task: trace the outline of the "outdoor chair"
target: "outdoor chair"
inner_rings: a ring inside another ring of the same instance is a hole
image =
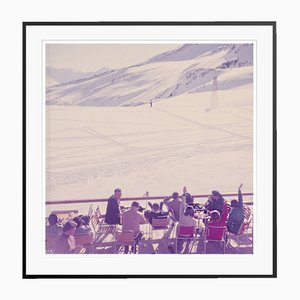
[[[89,253],[94,253],[94,238],[92,234],[77,234],[79,235],[74,235],[76,245],[82,245],[86,248],[89,249]]]
[[[170,219],[167,217],[163,218],[152,218],[152,224],[149,223],[149,235],[152,240],[153,238],[153,231],[163,230],[165,235],[166,230],[168,230],[170,225]]]
[[[204,253],[206,253],[206,246],[207,242],[215,242],[220,244],[223,243],[223,254],[225,254],[226,242],[227,227],[225,226],[212,226],[208,225],[205,229],[204,234]]]
[[[176,255],[178,252],[178,241],[184,240],[191,241],[192,239],[192,245],[193,245],[196,239],[196,234],[195,227],[190,227],[182,226],[178,225],[177,227],[176,234],[175,243]]]
[[[250,208],[246,205],[245,204],[243,208],[244,214],[244,222],[241,224],[237,233],[228,232],[228,244],[231,239],[232,241],[232,237],[235,237],[235,240],[237,244],[237,251],[239,254],[241,242],[242,237],[246,234],[248,234],[249,229],[251,228],[252,222],[252,212]],[[250,243],[248,238],[246,238],[246,245],[249,246],[247,245],[251,246],[252,244],[250,240]]]
[[[116,228],[116,225],[112,225],[108,224],[105,223],[104,218],[101,214],[99,206],[98,205],[96,209],[95,209],[94,213],[91,217],[90,223],[91,225],[92,230],[94,231],[95,237],[96,240],[100,238],[101,235],[106,234],[112,233],[113,234]]]
[[[88,214],[87,214],[90,218],[92,216],[94,212],[93,205],[92,203],[89,207]]]
[[[127,247],[131,246],[134,249],[132,253],[136,253],[136,248],[138,244],[138,242],[132,230],[121,231],[117,230],[116,232],[115,230],[115,249],[114,253],[116,254],[117,252],[117,246],[124,246],[122,247],[129,246]]]

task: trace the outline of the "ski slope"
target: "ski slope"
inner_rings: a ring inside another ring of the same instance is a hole
[[[148,190],[151,196],[170,194],[175,191],[182,192],[182,187],[186,185],[190,193],[208,193],[215,188],[223,193],[236,191],[238,184],[244,182],[244,190],[253,191],[253,87],[251,83],[237,87],[220,91],[218,105],[211,107],[211,92],[185,94],[154,102],[152,109],[148,104],[132,107],[46,106],[46,200],[102,198],[109,197],[115,187],[122,187],[124,197],[142,196]]]

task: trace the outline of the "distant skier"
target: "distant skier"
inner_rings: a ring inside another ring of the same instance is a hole
[[[152,98],[150,101],[150,106],[152,109]]]

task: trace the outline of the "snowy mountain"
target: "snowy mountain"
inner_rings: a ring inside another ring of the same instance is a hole
[[[253,82],[253,44],[186,44],[176,49],[160,54],[140,64],[116,70],[103,70],[103,73],[94,73],[90,76],[79,77],[70,82],[65,83],[47,88],[47,92],[46,103],[50,105],[70,105],[93,106],[134,106],[147,103],[151,100],[156,101],[184,94],[197,93],[211,90],[214,77],[217,77],[219,90],[226,89]],[[51,76],[58,81],[58,77],[53,76],[54,72],[51,72]]]
[[[95,72],[81,72],[76,70],[61,68],[63,69],[59,69],[51,67],[47,67],[46,70],[46,86],[49,87],[55,85],[61,84],[73,81],[84,78],[88,78],[96,74],[100,74],[105,72],[109,70],[109,69],[104,67],[100,69]]]

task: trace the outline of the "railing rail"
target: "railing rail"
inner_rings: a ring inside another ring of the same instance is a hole
[[[47,200],[46,205],[56,205],[65,204],[84,203],[107,202],[107,198],[103,199],[85,199],[71,200],[73,199],[67,200],[60,200],[48,201]],[[146,197],[133,197],[123,198],[119,201],[135,201],[140,200],[138,201],[158,200],[162,200],[170,196],[156,196],[148,197],[144,196]],[[194,194],[196,195],[191,195],[194,199],[201,198],[206,198],[210,196],[210,194],[204,194],[200,195]],[[231,193],[229,194],[222,194],[224,198],[225,197],[236,197],[239,195],[236,193]],[[253,193],[243,193],[243,196],[253,196]],[[252,202],[243,202],[246,204],[251,205],[254,203]]]

